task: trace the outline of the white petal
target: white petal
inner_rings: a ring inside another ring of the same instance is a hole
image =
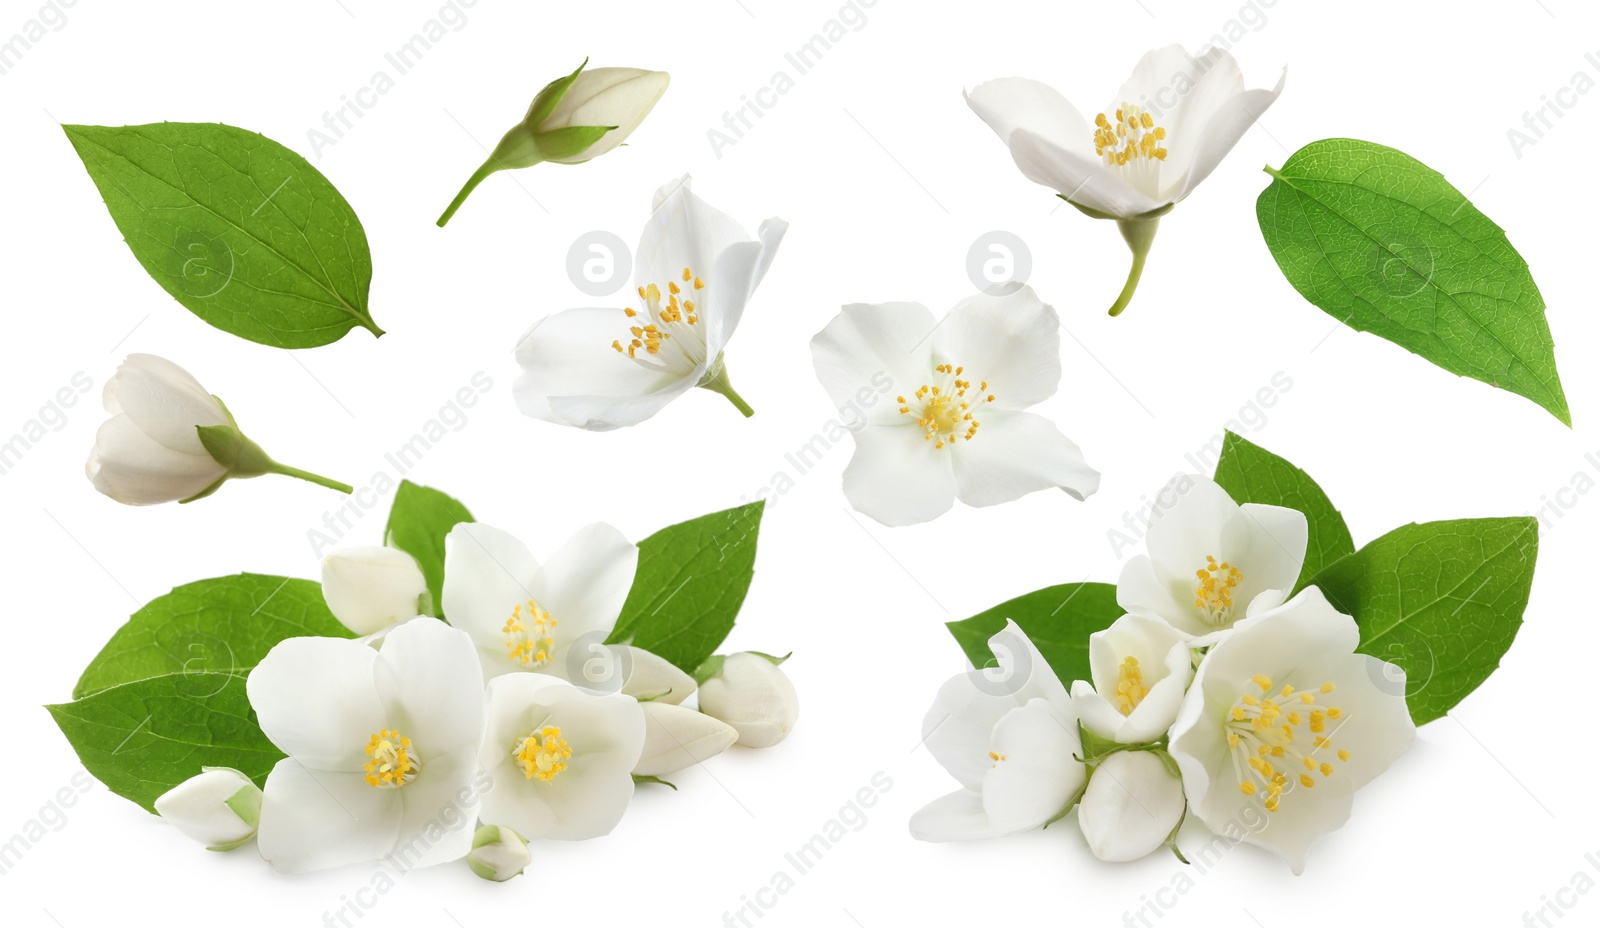
[[[670,662],[644,649],[625,645],[610,645],[611,650],[621,653],[617,660],[625,669],[626,677],[621,688],[623,694],[670,704],[680,704],[697,690],[694,678]]]
[[[1139,859],[1160,848],[1182,819],[1186,804],[1180,779],[1169,772],[1160,758],[1148,751],[1122,751],[1110,755],[1101,762],[1090,779],[1079,809],[1079,824],[1091,850],[1099,860],[1121,862]]]
[[[1066,150],[1093,155],[1093,130],[1090,124],[1068,100],[1054,88],[1035,80],[1014,77],[993,80],[977,85],[966,96],[966,102],[995,132],[1002,141],[1008,143],[1016,129],[1025,128]]]
[[[1024,286],[1003,296],[980,293],[962,299],[933,333],[932,363],[964,367],[966,379],[987,384],[986,393],[995,395],[994,403],[984,409],[1026,409],[1054,395],[1060,383],[1060,322],[1054,309],[1042,301],[1030,287]]]
[[[1185,587],[1165,575],[1159,575],[1151,558],[1145,555],[1138,555],[1129,559],[1124,565],[1117,582],[1117,605],[1126,610],[1159,617],[1185,635],[1197,637],[1213,633],[1216,629],[1201,619],[1194,608],[1192,586]]]
[[[419,600],[428,590],[425,578],[412,555],[397,549],[378,546],[336,548],[322,560],[322,592],[329,609],[340,622],[358,635],[370,635],[417,616]]]
[[[1014,161],[1029,179],[1053,189],[1073,203],[1121,218],[1135,217],[1162,207],[1171,201],[1153,198],[1131,185],[1097,158],[1068,150],[1027,129],[1019,129],[1011,136],[1010,147]]]
[[[315,871],[376,859],[392,851],[401,825],[401,790],[368,787],[360,773],[337,773],[309,770],[293,757],[280,760],[269,776],[265,790],[257,839],[259,852],[278,871],[288,873]]]
[[[503,654],[505,649],[504,627],[514,608],[530,599],[537,600],[542,584],[541,566],[525,545],[509,533],[481,523],[460,523],[446,536],[445,576],[442,593],[444,611],[452,625],[467,632],[482,650]]]
[[[664,186],[656,195],[656,205],[643,231],[636,253],[635,279],[642,288],[654,283],[665,292],[668,282],[681,282],[682,271],[686,268],[704,279],[707,290],[715,292],[718,282],[710,274],[718,259],[731,245],[754,240],[737,220],[712,206],[692,192],[690,178],[686,176]],[[700,315],[704,321],[719,310],[708,304]]]
[[[797,692],[782,668],[761,655],[744,651],[726,657],[720,670],[701,685],[698,703],[700,710],[727,723],[739,733],[739,744],[753,748],[770,747],[782,741],[796,723],[799,711]]]
[[[1240,567],[1245,574],[1235,594],[1235,602],[1240,605],[1250,604],[1263,592],[1270,590],[1288,591],[1293,589],[1301,572],[1308,541],[1308,524],[1304,513],[1290,508],[1257,504],[1244,504],[1224,528],[1222,550],[1218,556]]]
[[[388,725],[412,740],[426,766],[431,757],[462,751],[476,755],[483,730],[483,677],[477,653],[468,634],[437,619],[425,616],[412,619],[386,635],[375,669],[376,684],[390,716]]]
[[[895,526],[925,522],[940,516],[954,505],[957,482],[950,448],[934,449],[932,441],[925,441],[923,432],[912,423],[885,426],[869,425],[853,433],[856,446],[855,451],[843,474],[843,493],[856,510],[886,525]]]
[[[668,73],[631,68],[608,67],[583,70],[538,129],[545,131],[571,126],[617,126],[586,151],[572,158],[551,160],[561,163],[576,163],[592,159],[621,145],[642,122],[667,89],[670,79]]]
[[[256,790],[255,784],[238,771],[226,768],[209,768],[162,794],[154,803],[157,813],[187,836],[208,847],[223,846],[246,840],[255,833],[256,827],[243,819],[226,803],[242,789]]]
[[[697,306],[706,327],[706,358],[712,362],[721,354],[741,320],[747,304],[765,275],[788,228],[787,222],[776,217],[765,220],[760,226],[757,240],[737,243],[724,250],[718,257],[712,269],[712,280],[716,281],[700,292],[701,301]]]
[[[848,304],[810,341],[816,375],[838,409],[861,406],[857,395],[866,390],[885,392],[877,387],[886,376],[899,395],[909,395],[929,379],[933,367],[931,337],[938,326],[931,312],[918,303],[898,302],[889,304]],[[866,410],[866,422],[879,425],[902,425],[904,418],[895,406],[884,402]]]
[[[473,783],[477,767],[475,751],[432,757],[415,779],[403,787],[386,791],[400,793],[403,805],[392,857],[409,867],[426,867],[461,859],[469,852],[479,815],[481,798]]]
[[[646,727],[644,747],[633,772],[643,776],[659,776],[674,773],[721,753],[737,741],[738,735],[733,728],[718,720],[690,708],[655,702],[641,703]]]
[[[918,840],[933,842],[984,839],[1000,836],[1005,833],[991,826],[984,808],[982,793],[969,789],[961,789],[935,800],[913,814],[909,824],[911,835]]]
[[[1186,116],[1183,127],[1182,145],[1193,150],[1184,157],[1187,170],[1183,188],[1176,198],[1181,199],[1206,179],[1243,136],[1278,98],[1286,80],[1286,67],[1274,88],[1245,90],[1237,65],[1225,51],[1216,50],[1208,58],[1216,58],[1216,65],[1207,76],[1208,86],[1212,74],[1220,74],[1209,110],[1201,117],[1199,100],[1196,105],[1196,117],[1205,120],[1192,125]]]
[[[1008,833],[1042,826],[1064,810],[1069,799],[1082,787],[1086,773],[1084,765],[1076,758],[1082,751],[1077,732],[1075,717],[1064,717],[1044,699],[1034,699],[1004,716],[996,726],[990,750],[999,756],[983,779],[983,803],[991,825]]]
[[[1061,433],[1048,419],[1029,412],[997,410],[982,414],[981,427],[971,441],[959,441],[952,450],[957,496],[970,506],[988,506],[1010,501],[1043,489],[1057,488],[1082,501],[1099,488],[1099,473],[1089,466],[1078,447]]]
[[[196,426],[229,424],[222,408],[189,373],[170,361],[153,355],[136,354],[129,357],[107,383],[103,396],[108,411],[125,415],[153,440],[167,448],[193,455],[208,455],[199,439]]]
[[[264,734],[281,750],[317,771],[360,771],[366,761],[365,748],[373,734],[389,727],[388,713],[373,679],[379,652],[354,640],[313,637],[297,637],[278,642],[249,674],[246,693]]]
[[[99,492],[119,502],[132,505],[145,505],[186,499],[204,490],[226,473],[225,469],[207,454],[190,454],[169,449],[148,436],[125,415],[117,415],[103,423],[97,431],[95,443],[85,473]]]
[[[540,604],[557,623],[552,633],[556,654],[564,654],[571,645],[581,639],[600,644],[611,632],[633,583],[639,555],[638,548],[617,529],[605,523],[594,523],[579,530],[544,563]],[[562,665],[551,669],[574,680],[581,679],[573,674],[582,667]],[[588,655],[576,655],[581,661]]]
[[[614,350],[613,341],[627,342],[631,321],[620,308],[577,308],[555,313],[539,321],[519,340],[515,354],[522,371],[513,389],[519,410],[531,417],[592,430],[607,430],[643,422],[697,383],[702,370],[672,373],[651,369]]]

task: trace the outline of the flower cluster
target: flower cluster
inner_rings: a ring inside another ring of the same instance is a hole
[[[248,675],[248,696],[264,734],[287,756],[273,768],[262,791],[238,771],[210,767],[155,801],[162,816],[214,849],[234,849],[255,837],[262,856],[281,872],[302,872],[397,855],[414,867],[466,858],[478,875],[502,881],[522,872],[533,839],[580,840],[606,835],[619,823],[639,781],[653,782],[706,760],[735,744],[768,747],[784,739],[799,714],[795,690],[774,658],[751,652],[712,657],[692,675],[642,648],[608,643],[635,580],[639,549],[614,528],[600,523],[581,529],[543,563],[513,535],[486,525],[464,521],[446,535],[442,603],[448,622],[431,617],[428,581],[410,553],[388,547],[342,548],[323,560],[323,595],[332,614],[360,638],[296,637],[279,642]],[[700,688],[699,709],[683,705]]]
[[[961,783],[961,789],[924,807],[910,823],[914,837],[931,841],[992,837],[1046,826],[1074,811],[1090,850],[1103,861],[1133,861],[1175,841],[1188,812],[1210,829],[1276,852],[1299,874],[1310,843],[1348,820],[1354,792],[1386,769],[1415,739],[1401,668],[1355,651],[1360,638],[1354,619],[1334,608],[1315,585],[1293,594],[1307,546],[1307,521],[1302,513],[1284,507],[1236,503],[1209,478],[1183,475],[1167,486],[1159,498],[1175,500],[1149,527],[1147,553],[1128,561],[1117,586],[1117,603],[1126,613],[1089,639],[1090,678],[1066,687],[1020,627],[1011,621],[989,641],[997,666],[958,675],[943,686],[924,722],[925,743],[936,759]]]

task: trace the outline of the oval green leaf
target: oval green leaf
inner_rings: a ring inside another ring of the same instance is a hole
[[[1292,155],[1279,170],[1266,169],[1275,178],[1257,200],[1257,217],[1268,247],[1288,280],[1307,300],[1356,330],[1376,334],[1453,373],[1491,384],[1534,401],[1570,427],[1570,412],[1558,375],[1543,300],[1526,263],[1501,230],[1440,174],[1401,151],[1365,141],[1332,138],[1312,143]]]
[[[1308,542],[1303,568],[1295,586],[1296,591],[1304,587],[1319,570],[1355,551],[1353,539],[1341,514],[1318,484],[1305,472],[1286,460],[1229,431],[1225,436],[1214,479],[1237,502],[1282,506],[1302,512],[1308,521]]]
[[[101,194],[114,221],[140,265],[176,300],[212,326],[252,341],[282,348],[308,348],[332,343],[358,325],[382,336],[367,307],[372,265],[366,235],[353,209],[328,179],[296,153],[259,134],[223,124],[163,123],[127,127],[62,126]]]
[[[1090,680],[1089,635],[1109,626],[1125,612],[1116,602],[1116,585],[1094,582],[1061,584],[1041,589],[1007,601],[969,618],[947,623],[947,627],[974,666],[980,669],[994,664],[995,659],[988,645],[989,639],[1004,628],[1008,618],[1016,622],[1037,648],[1060,680],[1069,687],[1074,680]]]

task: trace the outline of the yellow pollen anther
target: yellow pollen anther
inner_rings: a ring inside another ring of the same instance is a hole
[[[1107,165],[1116,166],[1164,161],[1168,153],[1163,143],[1167,137],[1166,129],[1156,125],[1153,115],[1140,107],[1125,103],[1115,111],[1115,123],[1102,112],[1096,115],[1093,141],[1097,156],[1102,157]]]
[[[1119,711],[1125,716],[1130,714],[1149,693],[1150,688],[1143,683],[1141,671],[1136,657],[1128,656],[1123,661],[1118,670],[1117,695]]]
[[[566,761],[572,757],[572,749],[562,737],[561,728],[551,725],[546,725],[519,741],[510,753],[521,766],[527,779],[548,782],[567,769]]]
[[[420,772],[421,764],[412,746],[410,739],[402,736],[398,730],[386,729],[373,734],[364,750],[369,759],[364,766],[364,780],[368,785],[379,788],[399,788],[412,781]]]
[[[633,359],[639,359],[638,350],[643,349],[647,355],[661,355],[664,343],[681,333],[676,329],[680,325],[695,326],[699,320],[694,302],[686,299],[679,301],[682,288],[676,281],[667,281],[667,302],[663,306],[661,289],[654,283],[636,288],[643,309],[624,308],[626,318],[635,319],[642,315],[651,321],[647,325],[630,327],[633,340],[626,345],[613,341],[613,348]],[[697,290],[704,288],[704,281],[693,275],[691,269],[683,268],[683,282],[693,281],[693,288]],[[660,361],[640,362],[658,366]]]
[[[989,755],[990,759],[997,764],[1006,760],[1006,756],[990,750]]]
[[[1242,581],[1242,574],[1238,568],[1227,562],[1218,563],[1213,556],[1207,555],[1206,566],[1195,570],[1196,580],[1194,586],[1194,606],[1203,613],[1207,621],[1214,625],[1225,625],[1231,620],[1234,604],[1234,591]],[[1262,690],[1268,689],[1271,685],[1269,680]]]
[[[903,396],[897,397],[900,414],[914,417],[925,438],[936,449],[953,446],[958,439],[969,441],[976,436],[981,423],[974,415],[981,406],[996,401],[993,394],[968,396],[973,387],[972,382],[963,378],[964,367],[941,363],[935,367],[936,381],[917,388],[910,400]],[[979,389],[988,388],[985,381]]]
[[[1249,679],[1249,689],[1238,696],[1223,724],[1227,748],[1233,758],[1236,777],[1243,795],[1253,797],[1263,793],[1262,806],[1271,813],[1278,810],[1286,790],[1296,786],[1303,789],[1314,788],[1316,773],[1325,778],[1333,775],[1335,767],[1319,753],[1335,751],[1331,736],[1337,733],[1337,725],[1330,732],[1327,720],[1340,718],[1341,710],[1317,703],[1320,697],[1335,690],[1331,683],[1303,690],[1291,684],[1276,685],[1270,677],[1258,674]],[[1335,752],[1340,761],[1347,761],[1351,754],[1341,748]],[[1297,767],[1305,772],[1291,774]]]
[[[506,642],[508,659],[524,668],[535,669],[547,666],[553,659],[553,644],[552,631],[557,625],[556,621],[531,598],[525,604],[517,603],[502,629]]]

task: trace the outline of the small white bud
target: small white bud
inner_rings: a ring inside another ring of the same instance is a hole
[[[677,772],[723,752],[737,740],[738,734],[733,728],[714,718],[696,710],[674,704],[653,701],[640,703],[646,723],[645,745],[633,772],[641,776],[659,776]]]
[[[329,609],[340,622],[358,635],[372,635],[419,616],[421,602],[428,592],[426,580],[412,555],[398,549],[374,546],[357,546],[336,549],[324,557],[322,564],[322,592]]]
[[[521,874],[532,859],[527,843],[512,829],[494,825],[484,825],[475,834],[471,849],[466,858],[468,865],[476,875],[488,880],[503,882]]]
[[[696,691],[696,683],[692,677],[667,660],[646,650],[626,645],[615,645],[619,649],[626,649],[627,655],[625,661],[629,673],[621,689],[622,694],[633,696],[637,699],[679,705]]]
[[[1110,754],[1094,770],[1079,807],[1079,824],[1091,850],[1097,858],[1111,863],[1137,860],[1162,847],[1183,818],[1186,802],[1181,780],[1169,770],[1161,758],[1150,751],[1129,750]]]
[[[798,698],[793,684],[777,665],[784,660],[753,652],[740,652],[721,659],[720,669],[708,664],[715,672],[701,683],[699,702],[701,711],[725,722],[738,731],[738,744],[756,748],[769,747],[783,741],[798,718]]]
[[[205,767],[202,773],[185,781],[160,796],[154,804],[159,815],[186,835],[213,850],[223,851],[236,849],[255,835],[259,823],[262,791],[240,771],[223,767]]]

